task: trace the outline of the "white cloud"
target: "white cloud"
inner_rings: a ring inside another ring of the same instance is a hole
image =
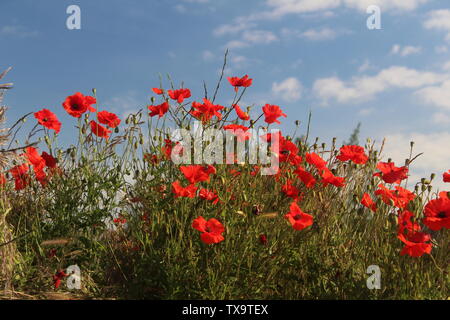
[[[448,52],[448,48],[445,46],[436,46],[435,48],[435,52],[439,54],[443,54]]]
[[[415,10],[420,5],[428,2],[431,0],[266,0],[266,4],[269,10],[254,13],[244,17],[240,17],[238,21],[251,21],[271,19],[278,19],[290,14],[301,14],[319,12],[332,12],[331,10],[339,8],[350,8],[365,12],[368,6],[373,5],[377,5],[384,11],[388,10],[401,11],[408,11]]]
[[[444,109],[450,110],[450,80],[448,80],[437,86],[430,86],[422,89],[416,92],[425,102],[439,108]]]
[[[296,77],[290,77],[279,83],[275,81],[272,86],[272,93],[277,96],[281,97],[284,101],[289,102],[293,102],[298,101],[301,97],[303,87],[301,83]]]
[[[422,51],[422,47],[408,46],[401,47],[400,45],[396,44],[392,47],[391,52],[391,54],[394,54],[399,55],[403,57],[405,57],[409,55],[416,54],[420,53]]]
[[[336,38],[337,34],[334,30],[328,28],[324,28],[319,30],[311,29],[310,29],[302,33],[302,36],[306,38],[307,39],[315,41],[326,40],[332,39]]]
[[[386,159],[389,157],[398,165],[404,165],[404,161],[409,157],[410,147],[410,142],[414,141],[413,155],[424,153],[413,162],[410,169],[411,174],[409,186],[413,186],[415,182],[419,181],[423,177],[428,178],[432,172],[436,174],[434,186],[438,187],[442,190],[445,186],[442,180],[442,173],[446,171],[450,168],[450,148],[446,147],[450,138],[450,132],[442,132],[426,134],[413,132],[405,134],[390,134],[386,135],[386,143],[383,153]],[[448,183],[446,187],[448,188]]]
[[[449,75],[415,70],[400,66],[393,66],[383,70],[374,76],[360,76],[354,77],[349,81],[345,82],[337,77],[324,78],[316,80],[313,86],[313,91],[317,97],[321,98],[325,104],[331,99],[335,99],[339,103],[370,100],[377,94],[392,88],[419,88],[437,84],[449,78]]]
[[[34,37],[38,35],[38,32],[34,30],[32,31],[22,26],[5,25],[7,26],[0,27],[0,36],[12,36],[24,38],[29,37]]]
[[[204,50],[202,53],[202,59],[205,61],[211,61],[215,59],[215,56],[212,52],[208,50]]]
[[[446,125],[450,124],[450,115],[445,113],[439,112],[438,113],[434,113],[432,116],[432,121],[433,123]]]
[[[370,61],[367,58],[362,65],[358,68],[358,72],[361,73],[369,70],[373,68],[374,68]]]
[[[236,34],[242,31],[247,30],[248,30],[256,25],[252,23],[243,22],[238,23],[230,24],[225,24],[218,27],[213,30],[213,35],[218,36],[222,36],[231,34]]]
[[[442,31],[447,32],[446,40],[450,42],[450,10],[446,9],[443,9],[439,10],[435,10],[428,13],[428,18],[424,21],[423,26],[427,29],[433,29]]]
[[[261,30],[247,30],[243,32],[240,40],[234,40],[227,43],[226,47],[231,49],[235,48],[239,48],[248,47],[252,45],[259,44],[268,44],[278,40],[277,36],[273,33],[269,31]]]

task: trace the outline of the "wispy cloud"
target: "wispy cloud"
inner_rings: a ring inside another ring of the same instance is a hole
[[[301,98],[303,87],[301,83],[297,78],[293,77],[289,77],[281,82],[274,82],[272,86],[272,93],[276,96],[281,97],[284,101],[289,102],[293,102],[297,101]]]
[[[231,49],[248,47],[253,45],[260,44],[268,44],[274,42],[278,40],[278,38],[273,32],[264,30],[247,30],[243,32],[240,40],[233,40],[227,43],[226,47]]]
[[[410,55],[417,54],[421,53],[422,49],[422,47],[418,46],[406,46],[402,47],[401,45],[396,44],[392,47],[391,52],[391,54],[398,55],[405,57]]]
[[[23,26],[15,25],[9,25],[1,27],[0,28],[0,36],[11,36],[24,38],[37,36],[39,34],[38,31],[34,30],[30,30]]]
[[[447,33],[446,38],[447,41],[450,41],[450,10],[446,9],[443,9],[439,10],[435,10],[428,13],[428,18],[424,21],[423,26],[427,29],[432,29],[446,32]]]

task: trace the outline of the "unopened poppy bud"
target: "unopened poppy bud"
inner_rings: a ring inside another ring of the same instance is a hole
[[[428,185],[427,188],[428,192],[431,192],[433,187],[431,186],[433,185]]]
[[[300,121],[298,120],[297,121],[296,119],[295,124],[297,127],[300,125]]]
[[[423,193],[426,189],[426,185],[422,184],[421,186],[421,190]]]
[[[425,184],[425,180],[427,180],[425,178],[421,178],[421,183],[424,184]]]
[[[393,205],[394,207],[395,203],[393,199],[389,199],[389,202],[392,207]]]
[[[224,107],[223,110],[224,113],[226,113],[230,110],[229,109],[228,107]]]
[[[46,135],[44,139],[45,139],[45,143],[48,145],[50,145],[50,138]]]
[[[128,125],[130,123],[130,119],[129,116],[128,116],[125,121],[126,124]]]
[[[354,194],[353,197],[354,202],[358,202],[357,203],[359,202],[359,198],[358,195]]]
[[[154,99],[156,98],[152,97],[150,99],[152,104],[154,104],[156,100]]]
[[[144,136],[140,135],[139,140],[139,144],[142,145],[143,145],[144,141],[143,137]]]
[[[313,148],[315,151],[318,147],[319,146],[315,143],[313,146]]]
[[[75,149],[71,149],[70,155],[72,159],[74,159],[76,155]]]
[[[134,148],[135,150],[138,149],[138,144],[136,141],[134,144]]]
[[[119,133],[119,127],[117,127],[114,129],[114,133],[117,133],[115,134]]]
[[[326,148],[326,144],[324,143],[323,142],[321,146],[323,150],[324,149]]]
[[[366,138],[368,139],[366,140],[367,144],[371,144],[371,142],[372,142],[370,138]]]
[[[337,140],[337,139],[338,138],[334,137],[333,136],[332,143],[334,146],[335,144]]]
[[[409,159],[405,159],[405,166],[408,166],[410,164],[410,160]]]
[[[97,90],[96,92],[96,88],[94,88],[93,87],[92,92],[95,97]]]
[[[25,118],[21,121],[24,123],[28,120]]]
[[[432,173],[430,176],[430,180],[434,180],[435,176],[436,176],[435,173]]]
[[[414,144],[414,141],[411,141],[410,143],[410,147],[413,148]]]
[[[83,125],[81,129],[81,131],[83,135],[86,134],[86,126]]]
[[[414,190],[415,188],[415,192],[418,192],[419,190],[419,186],[417,185],[416,184]]]

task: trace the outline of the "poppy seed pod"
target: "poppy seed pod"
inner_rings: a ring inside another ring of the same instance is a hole
[[[431,181],[434,180],[434,179],[436,175],[437,174],[433,173],[430,175],[430,179]]]

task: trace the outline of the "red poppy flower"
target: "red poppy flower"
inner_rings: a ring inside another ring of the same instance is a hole
[[[350,160],[355,163],[358,164],[365,164],[368,160],[368,156],[366,155],[363,147],[355,145],[348,145],[340,148],[340,153],[336,158],[339,160],[344,162]]]
[[[237,177],[241,175],[242,173],[239,171],[235,169],[230,169],[229,172],[233,177]]]
[[[377,206],[375,202],[372,199],[368,193],[364,193],[363,198],[362,196],[361,204],[370,209],[371,211],[376,212],[377,208]]]
[[[296,202],[292,202],[290,206],[290,212],[284,216],[291,223],[292,227],[296,230],[302,230],[309,226],[313,224],[313,217],[310,215],[303,212],[299,207]]]
[[[233,106],[236,112],[238,117],[242,120],[246,121],[250,119],[250,117],[247,112],[245,112],[241,109],[239,105],[236,104]]]
[[[230,132],[236,136],[238,140],[242,142],[250,139],[251,135],[251,133],[246,131],[250,130],[248,129],[250,128],[240,125],[235,124],[231,124],[223,127],[223,129]]]
[[[414,217],[414,214],[407,210],[403,211],[399,210],[397,219],[398,223],[398,234],[402,233],[402,235],[405,231],[412,232],[416,232],[421,230],[421,228],[419,224],[414,222],[413,223],[411,219]]]
[[[295,165],[295,163],[299,161],[298,160],[302,161],[301,157],[299,158],[298,159],[297,155],[299,151],[298,147],[291,141],[287,139],[282,136],[280,136],[279,145],[278,151],[279,151],[278,155],[280,163],[281,162],[289,162]]]
[[[163,92],[163,89],[157,88],[152,88],[152,91],[156,94],[160,95],[163,94],[164,90]]]
[[[169,139],[165,139],[164,142],[165,142],[164,146],[161,147],[161,150],[164,155],[167,158],[165,159],[171,160],[171,158],[172,154],[180,156],[184,155],[183,154],[183,148],[180,142],[174,142]]]
[[[56,290],[60,285],[61,283],[61,281],[64,277],[68,277],[68,276],[63,270],[59,270],[55,275],[53,275],[54,286]]]
[[[268,241],[267,236],[263,234],[262,233],[259,237],[259,240],[262,245],[267,245]]]
[[[9,170],[15,180],[15,190],[21,190],[25,188],[29,183],[29,176],[28,172],[29,168],[28,164],[21,164],[23,165],[18,165]]]
[[[59,133],[61,128],[61,123],[58,119],[54,113],[47,109],[42,109],[42,110],[35,113],[34,112],[34,116],[38,121],[38,123],[49,129],[53,130],[57,133]]]
[[[450,182],[450,170],[447,172],[443,173],[443,182]]]
[[[203,104],[193,101],[192,106],[193,110],[191,110],[190,114],[194,117],[200,120],[204,123],[208,122],[213,116],[216,116],[220,121],[222,118],[222,114],[218,112],[224,108],[224,107],[220,105],[215,105],[211,103],[212,102],[205,98],[203,100]]]
[[[408,168],[405,166],[399,167],[395,167],[395,164],[392,162],[379,162],[377,165],[377,169],[381,171],[376,173],[375,172],[374,176],[379,176],[386,183],[394,183],[398,184],[403,180],[407,178]]]
[[[178,180],[172,183],[172,192],[174,193],[175,197],[175,198],[182,197],[194,198],[196,195],[197,188],[194,184],[190,184],[190,185],[186,187],[182,187],[179,181]]]
[[[33,165],[33,169],[37,180],[43,185],[45,185],[47,181],[47,178],[44,169],[46,165],[44,158],[40,155],[36,149],[32,147],[27,147],[25,151],[24,155],[30,164]]]
[[[236,92],[238,91],[238,87],[248,87],[252,85],[252,79],[250,79],[248,75],[246,75],[241,78],[237,77],[229,77],[227,78],[229,82],[234,88]]]
[[[440,230],[442,228],[450,229],[450,199],[447,197],[440,197],[440,198],[429,201],[426,205],[424,209],[424,213],[425,217],[424,216],[423,222],[427,227],[434,231]]]
[[[265,117],[265,121],[269,124],[276,122],[275,123],[281,124],[282,123],[278,120],[277,119],[282,116],[287,118],[287,115],[283,113],[279,106],[266,104],[267,105],[264,105],[262,109],[264,113]]]
[[[300,190],[295,187],[290,179],[288,179],[284,185],[282,187],[282,192],[288,197],[292,198],[294,202],[295,201],[298,201],[299,197]]]
[[[409,202],[415,199],[415,194],[404,188],[397,186],[396,185],[395,190],[390,190],[383,185],[379,184],[379,189],[375,191],[375,195],[380,196],[383,202],[388,205],[392,205],[396,207],[401,209],[405,209]]]
[[[326,168],[327,162],[324,160],[317,154],[313,152],[311,153],[306,153],[306,162],[316,167],[317,170],[321,170],[325,168]]]
[[[109,137],[109,133],[110,135],[112,131],[104,127],[93,120],[91,120],[90,123],[91,131],[96,135],[102,138],[108,139]]]
[[[250,173],[251,176],[255,176],[259,173],[261,168],[260,167],[255,165],[253,168],[253,169]]]
[[[51,168],[55,168],[57,164],[57,159],[52,156],[44,151],[41,156],[44,159],[46,167]]]
[[[182,166],[180,167],[180,171],[184,174],[185,178],[192,184],[194,184],[200,182],[205,181],[209,182],[210,176],[211,174],[215,174],[216,173],[216,169],[211,165],[204,166],[200,165],[190,165],[188,166]]]
[[[225,239],[222,234],[225,230],[224,226],[216,219],[212,218],[207,221],[201,216],[200,216],[194,220],[192,226],[195,229],[201,232],[201,239],[204,243],[209,244],[219,243]]]
[[[166,102],[163,103],[159,105],[149,105],[148,108],[151,111],[149,115],[152,117],[156,116],[157,115],[158,115],[160,119],[162,117],[168,112],[169,108],[169,104]]]
[[[89,96],[85,96],[79,92],[78,92],[73,95],[66,98],[65,102],[63,104],[64,109],[72,116],[78,118],[83,114],[89,110],[90,112],[94,112],[97,110],[90,105],[97,103],[96,102],[96,98]]]
[[[121,121],[117,116],[116,114],[108,112],[109,111],[102,111],[97,113],[97,117],[99,122],[108,126],[111,128],[116,128],[119,124],[120,126]]]
[[[183,103],[184,99],[191,97],[191,93],[189,89],[180,89],[176,90],[168,90],[168,93],[171,99],[176,100],[177,100],[178,103]]]
[[[312,188],[315,186],[316,182],[316,180],[311,173],[307,172],[302,166],[298,166],[294,172],[305,185],[308,188]]]
[[[341,187],[345,186],[345,178],[335,176],[328,168],[324,168],[320,170],[320,174],[322,178],[322,180],[321,181],[324,187],[329,186],[327,185],[331,184],[337,187]]]
[[[398,237],[405,245],[399,255],[409,255],[412,257],[419,257],[426,253],[430,255],[432,248],[432,244],[428,242],[431,241],[431,235],[421,232],[413,232],[406,235],[402,233],[398,234]]]
[[[205,200],[210,201],[214,204],[216,204],[219,202],[219,198],[217,194],[213,191],[203,188],[204,189],[201,189],[199,193],[199,197]]]
[[[0,186],[2,186],[6,185],[7,181],[6,176],[2,173],[0,173]]]

